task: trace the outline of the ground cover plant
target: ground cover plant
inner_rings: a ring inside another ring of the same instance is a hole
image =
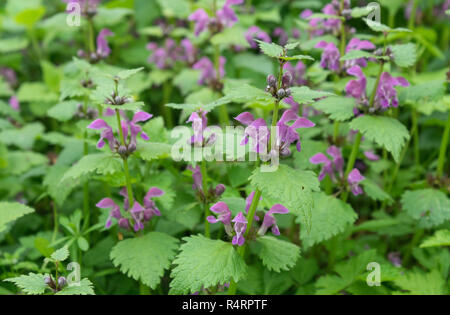
[[[448,156],[450,126],[449,1],[381,0],[377,2],[341,0],[274,1],[256,0],[0,0],[0,294],[90,295],[95,294],[193,294],[197,295],[238,294],[353,294],[428,294],[445,295],[450,293],[450,186]]]

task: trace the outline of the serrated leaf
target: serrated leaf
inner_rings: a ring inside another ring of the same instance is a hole
[[[91,281],[89,279],[85,278],[78,283],[80,284],[72,284],[65,287],[60,291],[55,294],[57,295],[94,295],[93,285]]]
[[[136,101],[132,102],[126,103],[122,105],[101,104],[100,105],[104,108],[109,108],[115,110],[117,109],[122,110],[126,110],[135,112],[141,110],[145,105],[145,103],[141,101]]]
[[[364,115],[356,118],[350,122],[350,128],[360,131],[367,140],[372,141],[383,147],[393,155],[395,162],[399,161],[401,151],[406,142],[410,137],[409,133],[405,126],[395,119],[389,117]]]
[[[259,47],[264,54],[270,57],[274,58],[278,58],[283,56],[284,55],[284,51],[283,47],[278,45],[274,43],[267,43],[263,41],[256,39],[254,40],[259,43]]]
[[[400,67],[408,67],[412,66],[416,63],[417,57],[417,50],[416,45],[412,43],[407,43],[409,44],[395,45],[390,46],[391,49],[393,53],[393,59],[396,65]]]
[[[332,196],[328,196],[324,193],[313,193],[314,202],[314,206],[312,210],[311,226],[312,226],[310,233],[301,228],[300,237],[306,249],[307,248],[331,238],[336,235],[343,232],[352,224],[356,221],[357,215],[354,211],[351,206]]]
[[[208,239],[201,235],[182,238],[186,242],[179,247],[181,251],[172,264],[178,265],[172,270],[171,275],[173,279],[170,284],[171,290],[170,292],[176,294],[184,294],[193,293],[199,291],[203,288],[207,288],[228,283],[233,279],[236,283],[241,280],[247,275],[247,267],[242,257],[236,251],[231,243],[218,240]]]
[[[178,240],[166,234],[158,232],[151,232],[141,237],[137,237],[121,241],[111,250],[110,257],[116,267],[119,267],[121,272],[138,281],[139,281],[153,289],[158,285],[165,269],[168,269],[178,247]]]
[[[45,284],[45,279],[46,275],[31,273],[27,275],[22,275],[18,277],[6,279],[4,281],[12,282],[17,286],[25,293],[31,295],[38,295],[43,294],[48,287],[46,283]]]
[[[252,184],[262,191],[263,195],[266,195],[273,199],[274,202],[278,202],[282,204],[294,214],[300,217],[308,232],[311,228],[311,213],[313,205],[312,191],[320,191],[319,183],[316,174],[310,171],[305,171],[295,170],[286,165],[279,165],[278,169],[274,172],[261,172],[260,168],[255,169],[250,179]]]
[[[117,75],[120,79],[125,80],[131,77],[140,72],[145,68],[141,67],[139,68],[133,69],[120,71]]]
[[[412,271],[405,274],[395,280],[395,284],[412,295],[443,295],[448,293],[445,287],[446,283],[439,271],[433,269],[430,273],[425,273],[418,271]]]
[[[354,117],[354,109],[356,105],[354,98],[345,97],[339,96],[331,96],[319,101],[312,104],[315,109],[322,111],[330,116],[331,120],[344,121]]]
[[[297,103],[302,104],[307,103],[311,103],[318,99],[329,96],[333,96],[334,94],[329,92],[312,90],[305,86],[301,86],[303,87],[293,87],[291,88],[292,94],[292,96]]]
[[[441,246],[450,246],[450,230],[446,229],[442,230],[436,231],[434,235],[426,239],[421,243],[420,248],[436,247]]]
[[[52,259],[59,262],[64,261],[69,257],[69,251],[67,246],[65,246],[61,248],[52,253],[51,256]]]
[[[27,206],[17,202],[0,202],[0,232],[5,226],[5,225],[16,220],[21,217],[27,214],[34,212],[34,209],[31,208]]]
[[[421,189],[423,190],[407,191],[402,195],[401,201],[404,211],[418,222],[419,227],[426,228],[431,228],[439,225],[449,220],[450,220],[450,200],[443,192],[433,189]]]
[[[368,196],[372,199],[378,201],[387,201],[390,205],[393,201],[392,197],[388,194],[386,192],[370,179],[367,178],[361,182],[362,185],[367,196]]]
[[[63,122],[70,120],[75,114],[77,111],[80,103],[76,101],[65,101],[59,103],[48,110],[47,112],[49,116]]]
[[[170,155],[171,151],[171,145],[164,143],[147,143],[143,144],[140,144],[136,152],[137,155],[144,160],[149,161],[156,159],[168,157]]]
[[[63,182],[70,179],[75,180],[87,175],[95,173],[99,175],[104,175],[117,173],[122,171],[122,165],[121,160],[117,157],[108,154],[100,153],[92,154],[85,156],[73,166],[66,172],[61,180]]]
[[[36,139],[42,134],[44,130],[44,126],[39,122],[34,123],[30,123],[26,125],[21,128],[15,129],[8,129],[0,132],[0,142],[9,145],[14,145],[22,149],[31,149],[33,146]]]
[[[295,265],[297,260],[300,256],[300,248],[296,245],[292,243],[270,236],[265,236],[257,238],[257,242],[261,245],[260,252],[259,250],[258,255],[262,261],[263,265],[269,269],[278,272],[284,270],[288,271]]]

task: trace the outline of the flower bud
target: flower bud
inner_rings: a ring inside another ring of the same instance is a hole
[[[279,89],[277,92],[277,97],[280,99],[284,98],[286,95],[286,91],[283,89]]]
[[[292,79],[292,74],[291,76],[290,72],[286,72],[283,74],[282,81],[282,85],[285,87],[289,87],[291,85]]]
[[[286,94],[287,97],[291,96],[292,92],[290,88],[289,88],[285,90]]]
[[[128,154],[129,154],[133,153],[136,149],[136,143],[131,142],[128,146]]]
[[[120,147],[119,145],[118,151],[117,149],[118,154],[122,156],[127,154],[128,152],[128,150],[126,146],[121,145]]]
[[[267,84],[270,86],[275,86],[277,82],[277,81],[274,75],[270,74],[272,75],[268,75],[267,80]]]
[[[221,196],[224,192],[226,188],[223,184],[218,184],[215,188],[215,194],[217,197]]]
[[[128,219],[124,218],[120,218],[122,219],[119,219],[118,223],[119,227],[120,227],[126,230],[129,230],[129,223]]]
[[[65,277],[59,277],[58,281],[58,285],[60,289],[61,288],[65,286],[66,286],[67,282]]]
[[[47,276],[44,278],[45,285],[46,284],[50,286],[51,285],[53,281],[52,281],[51,277]]]

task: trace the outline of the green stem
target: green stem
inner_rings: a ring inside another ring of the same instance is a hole
[[[87,26],[88,30],[87,29],[88,36],[87,34],[88,41],[87,45],[88,47],[88,51],[91,53],[95,52],[94,35],[94,29],[93,22],[91,18],[88,18],[88,22]]]
[[[129,208],[133,208],[134,201],[133,192],[131,182],[131,178],[129,173],[128,162],[127,158],[123,158],[123,163],[127,190],[129,202]],[[116,109],[116,114],[118,125],[120,140],[122,145],[125,146],[125,140],[121,125],[121,122],[120,113],[118,109]]]
[[[418,0],[414,0],[410,18],[408,25],[408,28],[412,30],[415,28],[416,13],[418,6]]]
[[[403,265],[405,266],[409,264],[412,254],[413,249],[414,249],[422,237],[424,233],[424,231],[423,229],[419,229],[417,230],[416,230],[409,246],[405,254],[403,261]]]
[[[174,124],[173,122],[173,118],[171,109],[165,105],[169,103],[170,101],[171,94],[173,89],[173,86],[171,81],[165,81],[163,85],[163,99],[162,108],[165,119],[166,125],[169,129],[172,129]]]
[[[411,116],[412,114],[412,122],[414,133],[413,132],[414,148],[414,158],[416,165],[420,165],[420,154],[419,141],[418,118],[417,111],[414,107],[412,110]]]
[[[88,180],[84,180],[83,183],[83,214],[84,212],[83,229],[85,230],[89,227],[90,221],[90,205],[89,188],[89,184]],[[88,153],[87,131],[88,130],[85,130],[83,136],[83,156],[87,156],[89,152]],[[87,112],[88,95],[85,95],[83,109],[85,116]]]
[[[207,222],[207,217],[211,214],[210,211],[208,202],[207,197],[207,174],[206,161],[202,160],[201,166],[202,180],[202,185],[204,197],[203,203],[204,207],[205,232],[205,236],[209,238],[210,238],[210,225],[208,221]]]
[[[334,124],[333,140],[335,144],[337,144],[339,136],[339,129],[340,123],[339,121],[335,121]]]
[[[438,178],[442,178],[444,173],[444,168],[446,160],[446,154],[449,140],[450,128],[450,114],[448,114],[448,117],[443,136],[439,153],[437,172],[437,174]]]
[[[59,230],[58,221],[58,215],[56,203],[54,200],[52,203],[53,209],[54,223],[54,227],[52,239],[52,243],[55,242],[58,234],[58,228]]]
[[[350,157],[347,166],[344,179],[348,178],[348,176],[353,168],[356,160],[357,155],[359,151],[359,147],[361,142],[362,136],[362,135],[359,131],[356,136],[355,141],[353,145]],[[347,201],[348,197],[348,190],[345,190],[342,195],[341,199],[345,202]]]

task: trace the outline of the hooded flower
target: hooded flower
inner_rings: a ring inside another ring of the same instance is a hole
[[[360,173],[358,169],[355,168],[349,173],[348,178],[348,182],[350,186],[352,193],[356,196],[362,194],[363,194],[363,190],[359,185],[360,182],[365,179]]]
[[[114,34],[113,32],[108,29],[102,29],[99,33],[96,40],[97,44],[97,56],[101,58],[105,58],[109,56],[111,52],[111,50],[106,39],[107,36],[113,36]]]
[[[231,217],[232,215],[230,210],[228,206],[225,202],[218,202],[211,207],[210,210],[218,215],[217,218],[213,216],[208,216],[207,219],[208,222],[213,224],[216,223],[221,222],[224,224],[226,233],[231,236],[233,235],[231,224]]]
[[[258,232],[259,235],[264,235],[270,227],[273,234],[278,236],[280,233],[279,229],[276,223],[276,219],[274,218],[273,214],[277,213],[278,214],[285,214],[289,212],[289,210],[282,205],[280,204],[276,204],[266,213],[264,217],[263,222]]]
[[[122,217],[120,210],[120,208],[112,199],[108,198],[105,198],[96,204],[96,206],[101,209],[106,209],[111,208],[108,218],[105,225],[105,228],[110,228],[112,224],[112,218],[117,218],[115,219],[120,220]]]
[[[320,164],[324,164],[318,178],[321,182],[324,178],[328,174],[333,181],[337,181],[336,180],[335,172],[339,172],[338,173],[341,178],[343,175],[343,169],[344,163],[342,155],[340,149],[335,146],[331,146],[331,147],[327,149],[327,154],[333,158],[329,159],[324,153],[319,153],[310,158],[310,162],[315,165]]]
[[[102,148],[104,147],[105,143],[104,139],[108,140],[109,145],[112,151],[114,151],[119,144],[119,141],[115,138],[114,133],[111,127],[102,119],[97,119],[91,123],[87,128],[97,130],[102,130],[100,138],[97,144],[97,148],[101,149]]]
[[[202,182],[202,175],[201,170],[199,165],[197,165],[194,169],[192,166],[188,166],[188,169],[192,171],[193,172],[192,176],[193,180],[193,184],[192,189],[195,191],[203,191]]]
[[[288,42],[289,37],[288,36],[287,32],[282,28],[280,27],[276,27],[273,32],[273,36],[278,38],[278,44],[282,46],[285,46]]]
[[[325,32],[323,25],[323,20],[319,18],[313,18],[309,19],[309,27],[308,31],[310,35],[310,37],[313,37],[322,36]],[[305,19],[307,19],[314,14],[312,10],[308,9],[306,9],[300,14],[300,18]]]
[[[305,78],[306,67],[304,63],[302,61],[298,61],[295,67],[289,62],[288,62],[284,65],[284,69],[285,71],[290,73],[292,77],[292,83],[297,86],[306,85],[307,82]]]
[[[12,96],[9,100],[9,104],[13,110],[14,109],[15,111],[19,111],[20,109],[20,104],[16,96]]]
[[[347,70],[347,73],[356,77],[357,79],[349,81],[346,86],[345,89],[347,95],[352,97],[359,101],[359,102],[363,104],[368,105],[367,101],[366,90],[367,80],[364,74],[359,66],[355,65]]]
[[[367,40],[361,40],[357,38],[352,38],[348,44],[346,48],[346,53],[347,53],[353,50],[372,50],[376,48],[376,46],[371,42]],[[345,61],[345,67],[348,68],[353,67],[351,66],[357,65],[361,67],[366,67],[367,63],[366,58],[361,58],[357,59],[349,60]]]
[[[381,158],[372,151],[365,151],[364,154],[367,159],[371,161],[377,161]]]
[[[234,221],[234,230],[236,234],[233,238],[232,240],[232,244],[235,245],[241,246],[243,245],[245,241],[244,234],[246,230],[247,226],[247,220],[243,214],[242,212],[239,212],[232,221],[233,223]]]
[[[254,40],[257,39],[268,43],[272,42],[270,37],[267,33],[263,31],[257,26],[251,26],[247,31],[245,35],[245,37],[250,46],[254,49],[258,48],[258,43]]]
[[[321,57],[321,61],[320,63],[321,67],[325,69],[329,69],[331,71],[338,72],[340,69],[340,54],[338,49],[334,43],[328,43],[324,41],[321,41],[317,44],[316,44],[315,48],[319,48],[324,50]]]
[[[255,120],[254,116],[250,112],[245,112],[235,117],[235,120],[246,126],[244,133],[244,137],[240,145],[246,145],[250,138],[254,141],[254,145],[253,150],[258,153],[266,153],[270,136],[270,132],[264,119],[260,118]]]
[[[198,82],[201,85],[208,84],[218,79],[216,71],[214,65],[209,58],[205,57],[202,57],[198,62],[194,64],[192,68],[197,70],[201,70],[201,76]],[[220,79],[222,79],[225,75],[225,69],[224,67],[226,62],[226,58],[221,56],[220,59],[219,71]]]
[[[286,110],[280,119],[277,124],[279,134],[278,137],[280,151],[283,156],[287,156],[291,153],[289,148],[292,143],[296,143],[297,152],[301,152],[301,144],[299,135],[296,130],[300,128],[310,128],[315,126],[315,124],[306,118],[300,117],[292,110]],[[290,122],[293,122],[292,125],[289,125]]]
[[[384,72],[381,76],[380,81],[376,94],[376,98],[378,103],[382,108],[397,107],[398,103],[397,90],[393,87],[397,86],[401,86],[405,87],[409,86],[409,82],[402,77],[392,77],[388,72]]]
[[[200,8],[201,9],[198,9],[189,16],[189,21],[194,22],[195,22],[195,27],[194,32],[197,37],[200,33],[201,33],[208,28],[209,21],[210,19],[206,11],[205,10]]]
[[[208,112],[204,111],[199,110],[201,111],[194,112],[191,114],[187,122],[192,124],[192,126],[194,134],[191,138],[191,144],[198,146],[203,146],[204,144],[204,133],[207,127],[207,119],[206,115],[207,113]]]

